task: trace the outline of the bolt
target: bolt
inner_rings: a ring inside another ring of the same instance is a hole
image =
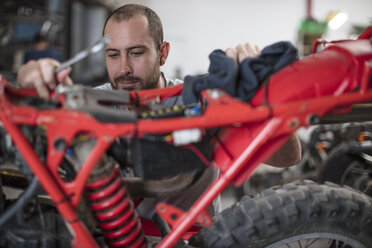
[[[290,123],[289,125],[291,129],[293,129],[297,128],[297,127],[300,123],[300,122],[297,118],[293,118]]]
[[[176,220],[178,216],[177,214],[173,213],[174,214],[170,214],[172,215],[170,216],[172,220]]]

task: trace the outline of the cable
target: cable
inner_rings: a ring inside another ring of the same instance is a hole
[[[212,164],[211,164],[201,151],[196,147],[195,146],[190,144],[191,145],[185,145],[181,147],[183,147],[190,150],[190,151],[194,152],[194,153],[202,162],[203,163],[208,167],[213,168]]]
[[[39,184],[37,177],[34,177],[28,188],[26,189],[16,201],[16,202],[9,207],[7,209],[0,217],[0,227],[1,227],[7,222],[16,214],[18,210],[22,209],[29,199],[34,195],[38,188]]]

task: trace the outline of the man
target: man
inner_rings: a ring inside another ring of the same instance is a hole
[[[130,90],[136,90],[168,87],[180,83],[181,81],[167,79],[161,72],[160,67],[165,64],[170,48],[170,44],[163,40],[162,24],[158,16],[149,8],[134,4],[129,4],[116,9],[107,20],[102,34],[111,36],[111,42],[105,47],[106,57],[106,64],[109,77],[109,82],[96,88],[103,90],[121,89]],[[69,78],[70,68],[60,71],[55,77],[54,70],[59,64],[56,60],[44,59],[37,61],[31,61],[20,69],[17,79],[22,88],[35,88],[41,97],[48,98],[50,89],[54,89],[57,84],[71,85],[73,81]],[[207,169],[194,185],[179,194],[164,198],[156,199],[146,199],[137,209],[142,217],[152,218],[154,212],[155,204],[160,201],[166,201],[183,209],[187,209],[216,178],[216,170]],[[278,152],[279,158],[274,156],[269,163],[279,166],[286,166],[297,163],[300,157],[300,149],[297,137],[293,136]],[[246,57],[259,55],[259,48],[246,44],[225,50],[227,55],[240,62]],[[219,204],[216,205],[214,212],[218,211]]]
[[[57,50],[52,47],[50,47],[48,41],[47,37],[39,33],[37,34],[36,34],[33,40],[33,46],[31,50],[27,50],[25,53],[24,58],[24,63],[26,63],[31,60],[34,60],[42,58],[52,58],[57,60],[60,61],[60,55],[57,51]]]

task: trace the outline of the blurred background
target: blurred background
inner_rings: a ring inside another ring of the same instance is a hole
[[[57,54],[61,60],[66,60],[74,54],[92,44],[101,37],[103,24],[110,11],[126,3],[140,3],[148,6],[158,13],[163,22],[165,38],[171,45],[171,52],[163,70],[168,77],[177,77],[182,78],[186,75],[206,72],[209,64],[208,56],[211,51],[218,48],[225,49],[243,42],[249,42],[262,47],[281,40],[287,40],[293,42],[298,48],[302,57],[307,55],[313,41],[318,38],[331,39],[340,39],[354,37],[359,34],[362,29],[372,24],[372,0],[364,0],[235,0],[227,1],[219,0],[189,1],[173,0],[146,0],[134,1],[110,0],[0,0],[0,73],[6,75],[10,81],[14,81],[16,72],[25,61],[25,57],[28,51],[33,48],[35,35],[39,33],[47,38],[48,45],[54,49],[53,53]],[[95,85],[107,80],[103,53],[89,57],[73,66],[72,78],[77,83]],[[331,25],[331,20],[338,22]]]
[[[214,49],[224,49],[235,46],[239,43],[249,42],[262,48],[275,42],[283,40],[291,41],[298,49],[301,57],[309,55],[314,41],[319,38],[329,40],[351,38],[355,38],[367,27],[372,25],[372,0],[217,0],[143,0],[137,1],[104,0],[0,0],[0,72],[12,83],[16,83],[16,74],[20,66],[29,58],[35,56],[34,50],[47,50],[46,54],[63,61],[97,41],[102,35],[103,24],[112,10],[126,3],[138,3],[148,6],[158,13],[163,23],[165,38],[172,46],[167,62],[161,69],[169,77],[177,77],[182,79],[185,75],[192,75],[207,72],[209,63],[208,56]],[[265,188],[302,178],[347,184],[372,196],[372,122],[359,124],[323,125],[298,131],[303,149],[303,159],[298,165],[285,169],[263,166],[240,188],[231,188],[229,194],[225,194],[224,208],[244,194],[253,195]],[[73,65],[72,78],[76,83],[94,86],[107,81],[104,53],[102,52],[91,56],[78,63]]]

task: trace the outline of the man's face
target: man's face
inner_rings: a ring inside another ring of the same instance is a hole
[[[160,55],[159,51],[155,46],[154,41],[148,31],[148,24],[147,19],[143,16],[139,15],[127,21],[121,21],[120,23],[110,20],[107,23],[103,34],[111,36],[111,41],[106,47],[106,64],[110,82],[115,89],[135,90],[148,89],[152,89],[157,87],[160,76]]]

